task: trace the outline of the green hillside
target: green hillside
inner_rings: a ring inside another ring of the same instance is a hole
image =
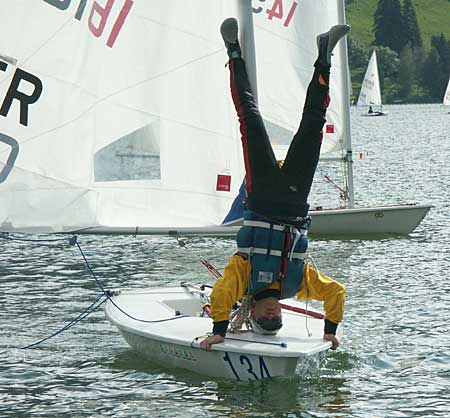
[[[430,41],[432,35],[438,35],[442,32],[448,38],[450,38],[450,0],[413,0],[422,37],[425,49],[429,49]],[[369,46],[373,40],[372,30],[373,22],[373,15],[377,5],[377,0],[347,0],[347,22],[352,26],[351,33],[354,38]]]
[[[413,56],[411,52],[402,56],[388,48],[377,48],[377,54],[383,103],[401,102],[408,103],[439,102],[442,98],[447,84],[450,67],[450,0],[412,0],[416,14],[424,49]],[[350,37],[355,46],[350,46],[349,60],[353,94],[352,99],[355,100],[360,90],[362,81],[373,46],[374,37],[372,32],[374,23],[374,13],[378,4],[378,0],[346,0],[347,21],[352,27]],[[431,50],[431,37],[440,37],[442,33],[445,38],[436,49]],[[404,0],[399,0],[402,5]]]

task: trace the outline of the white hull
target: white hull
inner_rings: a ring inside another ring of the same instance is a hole
[[[353,208],[312,210],[308,213],[312,216],[312,224],[310,230],[310,234],[325,236],[340,236],[388,234],[407,234],[413,231],[426,215],[431,207],[430,205],[405,204],[403,205],[363,207]]]
[[[313,209],[308,212],[313,221],[309,233],[323,237],[347,236],[358,235],[356,236],[383,234],[408,234],[412,232],[427,214],[432,205],[404,204],[403,205],[377,206],[350,208]],[[132,228],[120,227],[98,227],[72,231],[72,233],[81,234],[121,234],[144,235],[175,235],[187,236],[191,235],[222,236],[235,236],[242,223],[242,218],[226,226],[196,227],[178,227],[166,228],[136,227]]]
[[[388,112],[387,112],[375,111],[377,112],[369,113],[363,113],[362,116],[371,117],[383,116],[387,116],[388,114]]]
[[[106,304],[105,313],[108,320],[118,328],[129,345],[135,350],[157,364],[170,368],[180,368],[210,376],[247,382],[272,377],[283,377],[306,373],[316,368],[330,347],[330,342],[323,340],[323,319],[319,319],[295,312],[283,310],[283,327],[277,336],[262,336],[248,332],[237,334],[228,334],[224,343],[215,345],[210,353],[199,348],[199,342],[212,330],[212,319],[199,317],[203,304],[199,291],[192,288],[176,287],[145,289],[137,291],[123,291]],[[287,300],[283,303],[298,307],[305,306],[296,300]],[[135,320],[140,319],[151,321],[171,318],[164,322],[147,323]],[[176,317],[175,311],[190,315],[185,317]],[[119,310],[116,306],[135,318],[132,319]],[[338,335],[342,336],[342,328],[338,327]],[[308,337],[306,325],[312,335]]]

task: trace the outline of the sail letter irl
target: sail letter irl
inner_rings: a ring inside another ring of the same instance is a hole
[[[91,33],[97,38],[101,37],[111,13],[112,12],[115,5],[122,3],[122,8],[116,14],[116,18],[109,35],[106,44],[108,47],[112,48],[119,34],[131,8],[133,5],[133,0],[107,0],[106,4],[102,7],[97,1],[94,1],[88,19],[88,26]],[[42,0],[56,8],[63,11],[67,10],[71,4],[73,0]],[[79,4],[74,16],[77,20],[81,21],[83,15],[87,4],[87,0],[79,0]]]

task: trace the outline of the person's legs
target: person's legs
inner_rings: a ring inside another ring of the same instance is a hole
[[[230,59],[229,65],[230,73],[230,84],[233,101],[235,106],[239,121],[246,173],[246,189],[248,194],[262,192],[273,185],[280,171],[265,127],[250,86],[244,62],[242,58]]]
[[[329,87],[328,89],[330,67],[316,66],[313,77],[308,87],[306,99],[300,126],[292,141],[283,166],[282,171],[284,175],[284,179],[291,188],[295,188],[303,200],[306,204],[319,158],[322,139],[323,136],[322,129],[325,122],[325,116],[329,101]]]
[[[244,61],[241,56],[241,52],[237,38],[237,22],[233,17],[224,21],[221,27],[221,33],[226,45],[229,57],[230,81],[230,86],[233,100],[239,121],[246,173],[246,188],[250,203],[252,194],[257,193],[263,193],[272,188],[280,172],[271,144],[250,85]],[[259,208],[249,207],[249,209],[256,210]]]
[[[329,78],[331,63],[331,52],[337,43],[349,30],[349,25],[336,25],[328,32],[318,36],[318,45],[319,53],[312,79],[308,87],[302,118],[299,129],[295,135],[288,151],[282,170],[285,182],[298,193],[298,198],[306,204],[318,162],[323,134],[322,129],[325,122],[325,114],[330,101],[329,94]]]

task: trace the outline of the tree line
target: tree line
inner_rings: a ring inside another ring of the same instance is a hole
[[[377,51],[378,64],[380,75],[380,80],[384,103],[401,102],[441,102],[450,76],[450,41],[442,34],[432,36],[430,48],[425,50],[421,36],[414,5],[411,0],[378,0],[376,9],[374,13],[372,29],[374,38],[373,43],[369,48],[350,36],[348,40],[349,50],[349,63],[352,73],[352,78],[355,84],[360,84],[373,49]]]

